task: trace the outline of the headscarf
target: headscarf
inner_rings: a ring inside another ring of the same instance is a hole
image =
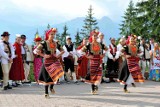
[[[97,30],[92,30],[94,31],[90,32],[89,42],[91,43],[92,41],[92,37],[94,34],[98,35],[99,33],[99,31]]]
[[[56,34],[57,30],[56,28],[51,28],[50,30],[46,31],[45,38],[45,40],[48,40],[49,36],[49,35],[51,32],[55,32]]]

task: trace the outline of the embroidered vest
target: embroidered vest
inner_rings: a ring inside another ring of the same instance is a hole
[[[109,45],[110,51],[111,54],[114,55],[115,55],[117,51],[117,47],[115,46],[113,49],[111,45]]]

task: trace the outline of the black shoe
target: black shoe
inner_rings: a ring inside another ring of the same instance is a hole
[[[136,86],[133,82],[132,85],[133,87],[137,87]]]
[[[66,81],[67,84],[70,84],[70,81]]]
[[[12,89],[12,87],[8,85],[7,87],[8,89]]]
[[[28,84],[32,82],[30,81],[25,81],[22,83],[27,83],[25,84],[29,83]]]
[[[3,90],[7,90],[8,88],[8,86],[4,86]]]
[[[79,85],[78,81],[77,80],[76,82],[73,83]]]

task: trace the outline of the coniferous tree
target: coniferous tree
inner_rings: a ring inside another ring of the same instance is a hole
[[[82,42],[82,37],[81,39],[80,34],[78,30],[75,36],[75,47],[77,48],[80,44],[81,40]]]
[[[88,14],[87,14],[85,19],[84,20],[84,25],[82,29],[81,30],[80,34],[84,35],[82,36],[84,37],[88,37],[90,32],[94,29],[98,28],[97,23],[98,25],[97,20],[92,16],[94,15],[92,6],[90,6],[88,10]]]
[[[63,29],[64,30],[62,34],[60,39],[62,46],[65,45],[66,41],[66,36],[68,36],[70,34],[67,32],[68,28],[66,24]]]
[[[144,26],[140,26],[142,30],[141,33],[143,37],[147,39],[150,38],[154,38],[158,41],[160,37],[160,31],[159,33],[160,25],[160,0],[147,0],[139,2],[137,4],[137,12],[139,16],[140,14],[140,18],[138,15],[138,19],[139,17],[142,21],[143,19],[143,23],[142,25]]]
[[[149,38],[153,38],[157,41],[160,41],[160,31],[159,33],[160,25],[160,0],[142,0],[138,2],[137,1],[136,7],[133,7],[133,2],[131,1],[127,10],[125,13],[124,18],[123,16],[124,20],[122,22],[120,30],[121,30],[121,32],[120,34],[124,35],[128,35],[127,31],[128,32],[135,34],[139,36],[141,36],[146,39],[149,40]],[[125,24],[129,22],[129,20],[132,24],[132,27],[128,27],[128,24]],[[129,13],[131,14],[129,15],[126,14]],[[131,18],[129,18],[129,16],[133,17]]]
[[[135,22],[136,14],[136,13],[133,1],[131,0],[128,7],[125,12],[123,18],[125,19],[121,22],[123,23],[119,25],[121,26],[120,29],[121,30],[120,34],[123,35],[127,36],[133,33],[134,35],[136,27],[136,26],[134,22]]]

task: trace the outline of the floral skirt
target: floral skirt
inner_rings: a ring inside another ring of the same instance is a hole
[[[152,69],[150,70],[149,79],[155,81],[159,81],[160,83],[160,69]]]

